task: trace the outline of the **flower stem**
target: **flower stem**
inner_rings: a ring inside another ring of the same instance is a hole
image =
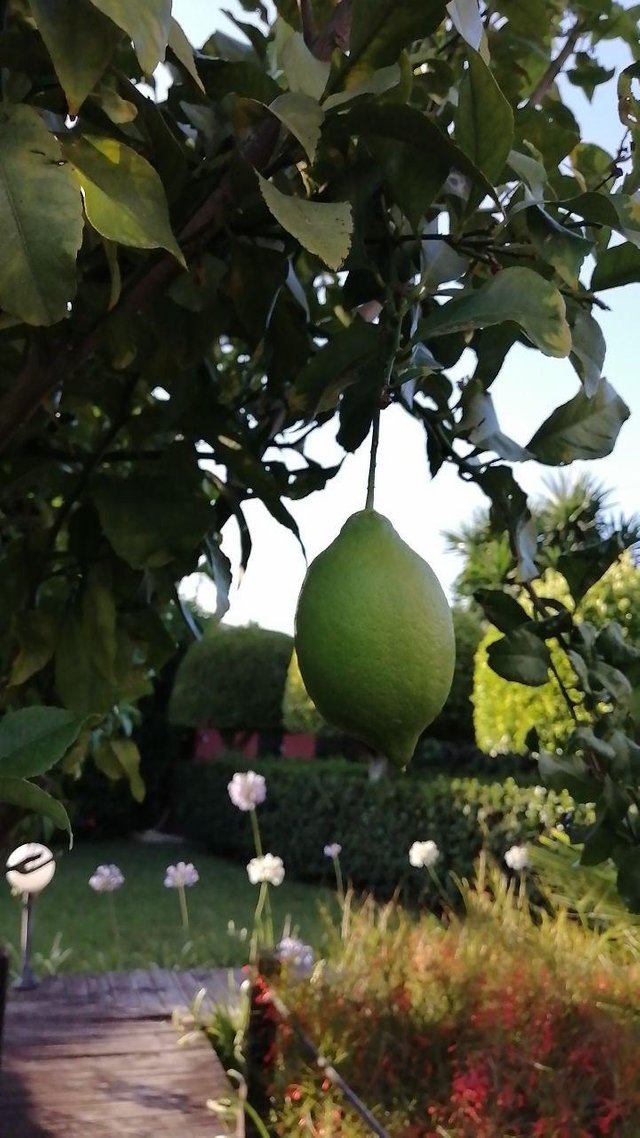
[[[335,872],[338,898],[341,907],[344,907],[345,897],[344,888],[339,856],[335,856],[333,859],[334,868]]]
[[[374,414],[372,426],[372,435],[370,459],[366,498],[365,509],[369,510],[373,508],[375,485],[375,476],[377,455],[379,439],[380,415],[380,410],[378,407]]]
[[[188,908],[185,886],[179,883],[178,888],[182,925],[183,931],[188,935],[190,927]]]
[[[263,856],[263,852],[259,825],[255,808],[249,811],[250,816],[256,854],[259,858]]]
[[[119,968],[123,968],[123,962],[120,932],[118,923],[114,896],[112,892],[107,893],[110,913],[116,959],[117,964]]]

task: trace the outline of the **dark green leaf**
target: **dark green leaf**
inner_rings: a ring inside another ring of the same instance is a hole
[[[117,43],[122,37],[121,31],[86,0],[29,0],[40,33],[51,56],[58,78],[67,98],[69,115],[76,116],[85,99],[94,88],[105,71]]]
[[[458,145],[492,184],[497,183],[513,144],[514,123],[512,109],[500,89],[492,72],[476,51],[468,50],[468,68],[461,83],[455,123],[456,129],[455,135]]]
[[[0,262],[0,306],[31,325],[51,325],[67,316],[67,305],[76,293],[75,263],[83,232],[82,204],[78,188],[69,166],[65,164],[58,140],[45,128],[38,112],[28,105],[5,106],[0,112],[0,244],[2,251]]]
[[[6,713],[0,721],[0,775],[15,778],[29,778],[46,772],[60,760],[75,741],[81,730],[85,720],[72,715],[69,711],[56,707],[33,706]]]
[[[576,801],[582,803],[596,800],[600,791],[599,785],[593,778],[589,769],[584,761],[576,756],[561,756],[545,753],[541,753],[538,760],[539,773],[542,781],[548,788],[558,791],[566,790]]]
[[[562,280],[571,287],[577,287],[580,270],[585,259],[593,247],[591,243],[561,224],[540,206],[534,205],[527,212],[527,225],[533,243],[541,258],[553,267]]]
[[[357,317],[349,326],[332,338],[326,346],[319,349],[299,375],[289,399],[290,407],[297,412],[315,413],[336,407],[341,390],[358,379],[359,368],[367,365],[379,351],[381,342],[380,328]]]
[[[105,715],[115,703],[115,693],[113,681],[105,677],[101,669],[96,663],[81,613],[74,611],[67,615],[61,630],[55,657],[56,690],[61,701],[78,716]]]
[[[640,281],[640,248],[630,242],[626,242],[607,249],[599,255],[591,278],[590,289],[595,292],[620,287]]]
[[[11,804],[52,820],[58,828],[67,830],[72,842],[72,831],[68,815],[62,803],[43,790],[39,786],[24,779],[0,776],[0,802]]]
[[[548,670],[550,663],[550,655],[546,644],[525,628],[517,628],[506,636],[490,644],[487,650],[488,661],[492,669],[504,679],[530,686],[541,686],[548,682]]]
[[[151,76],[159,62],[164,61],[166,45],[168,41],[171,17],[172,0],[145,0],[139,3],[131,3],[131,0],[90,0],[94,5],[127,33],[134,44],[139,61],[146,75]]]
[[[571,362],[582,382],[586,396],[590,398],[595,394],[600,384],[606,351],[606,343],[600,326],[590,313],[581,308],[576,314],[571,325],[572,339]]]
[[[310,162],[313,163],[320,136],[324,115],[323,111],[316,100],[302,93],[289,92],[279,96],[269,105],[269,109],[298,140],[304,149]]]
[[[567,403],[556,409],[534,435],[527,447],[541,463],[551,465],[562,465],[578,460],[591,460],[604,457],[611,453],[621,428],[630,413],[628,407],[609,383],[603,380],[591,399],[583,390]]]
[[[437,308],[419,326],[419,337],[426,339],[456,331],[488,327],[509,320],[519,324],[533,343],[546,355],[560,357],[568,356],[571,346],[571,334],[566,320],[564,300],[556,288],[531,270],[517,267],[504,270],[489,282],[472,291],[466,291]]]
[[[445,0],[422,0],[418,5],[412,0],[353,0],[349,58],[347,66],[350,83],[360,81],[373,71],[396,62],[402,51],[413,42],[425,38],[433,33],[445,16]]]
[[[607,570],[618,558],[622,550],[617,534],[592,544],[583,549],[567,550],[561,553],[557,567],[568,583],[572,597],[577,602],[586,594],[593,584],[601,578]]]
[[[509,633],[518,627],[529,622],[529,616],[516,599],[508,593],[500,589],[480,588],[474,592],[474,598],[480,604],[487,620],[503,633]]]

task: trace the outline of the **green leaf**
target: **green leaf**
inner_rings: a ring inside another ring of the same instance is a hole
[[[269,105],[269,109],[298,140],[303,147],[311,163],[313,163],[320,136],[321,128],[324,118],[324,113],[317,101],[309,96],[299,93],[286,93],[280,96]]]
[[[48,614],[35,611],[22,613],[16,621],[16,634],[20,648],[12,664],[9,680],[9,686],[19,686],[25,682],[43,668],[53,656],[57,634],[58,622]]]
[[[462,392],[461,403],[463,414],[458,426],[458,432],[480,451],[492,451],[504,459],[512,462],[525,461],[531,457],[528,452],[501,431],[491,395],[486,391],[481,380],[473,379],[467,383]]]
[[[66,317],[68,304],[76,293],[75,264],[83,233],[82,203],[76,182],[69,167],[65,164],[59,142],[45,127],[38,112],[27,105],[5,105],[0,111],[0,272],[0,304],[6,311],[33,325],[50,325]]]
[[[69,115],[76,116],[85,99],[97,84],[107,67],[121,34],[118,28],[86,0],[28,0],[40,33],[50,55],[58,78],[67,98]]]
[[[472,291],[468,291],[442,305],[421,322],[419,332],[421,338],[427,339],[457,331],[465,331],[513,321],[521,327],[533,344],[545,354],[554,357],[567,357],[571,347],[571,337],[563,298],[556,288],[536,273],[528,269],[516,267],[505,269],[489,282]]]
[[[335,336],[311,358],[298,377],[289,399],[289,404],[293,411],[310,414],[332,409],[336,406],[341,390],[358,380],[358,368],[366,364],[378,351],[380,343],[380,330],[377,325],[370,324],[357,317],[349,326]]]
[[[407,105],[359,104],[349,108],[341,118],[341,125],[353,134],[366,138],[383,165],[384,171],[403,210],[414,222],[423,215],[453,169],[459,171],[488,196],[496,196],[493,186],[475,164],[432,119],[415,108]],[[386,140],[385,146],[376,140]]]
[[[580,270],[585,259],[593,247],[591,243],[555,220],[549,213],[540,206],[535,205],[526,211],[528,229],[534,246],[542,259],[553,267],[562,280],[571,287],[577,287]]]
[[[21,779],[42,774],[49,770],[62,758],[77,738],[85,721],[60,707],[32,706],[6,713],[0,721],[0,775]]]
[[[70,846],[72,841],[72,831],[68,815],[62,803],[47,793],[34,783],[18,778],[0,776],[0,802],[14,805],[52,820],[56,826],[67,831],[70,837]]]
[[[590,399],[584,391],[580,391],[572,400],[556,409],[534,435],[526,448],[533,453],[538,461],[548,465],[562,465],[578,460],[590,460],[604,457],[612,452],[620,430],[630,413],[628,407],[607,381],[603,381]]]
[[[526,628],[516,628],[506,636],[488,645],[487,655],[490,668],[504,679],[530,686],[541,686],[548,682],[548,670],[551,661],[547,645]]]
[[[347,257],[350,248],[353,230],[353,222],[350,204],[346,202],[319,203],[283,194],[270,182],[258,174],[259,186],[266,205],[277,221],[308,251],[317,255],[330,269],[337,270]]]
[[[350,86],[346,91],[342,91],[332,95],[323,100],[323,108],[326,113],[347,103],[357,98],[369,95],[380,95],[392,89],[400,84],[402,77],[401,67],[397,64],[392,64],[373,73],[355,86]]]
[[[593,801],[598,797],[600,789],[585,762],[577,756],[558,756],[553,754],[541,753],[538,760],[539,771],[542,782],[551,789],[558,791],[566,790],[577,802],[588,802]]]
[[[128,34],[133,43],[139,60],[144,72],[148,76],[152,75],[158,63],[164,60],[169,34],[171,16],[172,0],[140,0],[136,3],[126,0],[91,0],[94,6],[101,11]]]
[[[640,248],[629,242],[611,247],[599,255],[598,259],[591,278],[590,289],[595,292],[623,286],[640,281]]]
[[[594,665],[589,671],[589,678],[593,690],[601,689],[607,692],[615,704],[627,705],[631,701],[632,691],[632,686],[624,674],[616,667],[601,661]]]
[[[640,848],[631,848],[619,846],[614,850],[613,858],[618,869],[617,880],[617,888],[620,895],[632,912],[640,912]]]
[[[115,139],[93,136],[83,136],[66,143],[64,153],[82,190],[87,218],[93,226],[103,237],[121,244],[141,248],[163,248],[174,255],[181,264],[185,265],[184,258],[171,229],[165,192],[158,174],[150,164],[133,150]]]
[[[621,193],[607,194],[603,192],[589,191],[571,199],[564,200],[559,204],[573,214],[582,217],[587,224],[592,223],[615,229],[621,233],[636,246],[640,246],[640,201],[635,197]]]
[[[617,533],[575,550],[570,549],[562,552],[559,557],[557,567],[567,581],[573,599],[578,602],[618,558],[622,550]]]
[[[503,633],[509,633],[520,626],[529,622],[529,616],[516,599],[506,592],[500,589],[479,588],[474,593],[474,599],[480,604],[487,620]]]
[[[274,519],[287,528],[301,541],[297,524],[283,502],[277,485],[264,464],[250,453],[249,449],[236,438],[220,435],[214,445],[216,458],[226,465],[235,478],[240,479],[244,486],[254,491],[267,507]]]
[[[599,388],[602,376],[602,370],[606,353],[606,343],[600,326],[590,313],[580,307],[571,324],[572,346],[570,360],[582,383],[587,397],[591,398]]]
[[[514,134],[514,123],[513,112],[489,68],[476,51],[468,50],[468,68],[462,79],[455,122],[455,138],[460,147],[492,184],[498,180],[512,147]]]
[[[170,21],[168,40],[168,47],[179,62],[191,77],[202,92],[206,92],[196,66],[193,48],[178,21],[172,17]]]
[[[140,774],[140,751],[133,740],[121,738],[109,740],[109,745],[122,771],[128,780],[131,793],[136,802],[143,802],[145,795],[145,786]]]
[[[331,68],[330,63],[318,59],[310,50],[301,34],[295,31],[279,17],[276,26],[276,55],[285,74],[290,91],[318,100],[322,97],[328,81]]]
[[[106,474],[95,480],[93,496],[104,532],[118,556],[135,569],[158,568],[182,557],[194,557],[199,542],[212,527],[214,519],[211,504],[202,489],[199,473],[177,446],[168,451],[164,459],[147,465],[151,468],[139,473],[134,481]]]
[[[372,72],[396,62],[402,51],[416,41],[424,39],[435,31],[445,16],[445,0],[421,0],[420,4],[412,0],[354,0],[352,7],[352,18],[348,60],[345,65],[351,83],[360,82]]]
[[[115,700],[115,693],[113,684],[96,663],[81,612],[76,610],[68,614],[62,627],[55,656],[55,672],[56,690],[61,701],[78,716],[105,715],[111,708]]]

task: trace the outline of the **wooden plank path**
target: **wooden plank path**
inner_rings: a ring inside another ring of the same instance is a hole
[[[0,1078],[0,1138],[209,1138],[231,1132],[206,1106],[206,1100],[227,1095],[229,1089],[223,1069],[203,1036],[189,1046],[178,1046],[178,1033],[170,1021],[174,1008],[186,1009],[202,986],[213,1004],[229,998],[229,974],[223,970],[182,972],[154,969],[97,975],[71,974],[47,978],[33,992],[10,992],[7,1006]]]

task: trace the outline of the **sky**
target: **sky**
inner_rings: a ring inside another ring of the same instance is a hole
[[[389,518],[403,539],[431,564],[448,594],[461,565],[459,557],[446,551],[442,530],[455,529],[487,501],[477,488],[462,482],[446,464],[432,481],[428,470],[423,428],[400,408],[392,405],[382,413],[376,479],[375,508]],[[629,406],[633,415],[623,427],[613,455],[594,463],[575,463],[566,469],[570,474],[589,469],[611,490],[614,512],[634,513],[640,509],[640,284],[602,294],[611,312],[594,311],[608,342],[604,373]],[[292,632],[296,603],[306,568],[305,557],[293,535],[273,520],[260,502],[247,502],[243,507],[254,542],[250,563],[241,581],[232,588],[231,605],[224,622],[242,625],[252,620],[266,627]],[[516,345],[491,389],[502,431],[524,445],[551,411],[578,392],[580,383],[568,360],[554,360]],[[369,456],[368,440],[354,455],[348,455],[339,474],[321,491],[288,506],[297,521],[308,562],[335,538],[349,515],[364,506]],[[566,97],[581,125],[584,139],[615,152],[623,131],[617,116],[616,77],[598,88],[590,105],[578,89],[567,86]],[[216,28],[240,35],[221,12],[218,0],[174,0],[173,13],[195,45],[200,46]],[[335,442],[336,424],[328,424],[316,432],[307,448],[310,456],[326,465],[338,462],[343,453]],[[516,478],[527,492],[535,496],[544,491],[544,479],[557,474],[557,470],[529,462],[517,465]],[[204,609],[215,609],[215,587],[201,575],[195,575],[180,586],[184,596],[195,597]],[[223,548],[231,560],[236,582],[240,547],[233,520],[223,529]],[[620,69],[631,61],[626,49],[606,43],[599,53],[605,66]],[[224,6],[234,11],[233,0]]]

